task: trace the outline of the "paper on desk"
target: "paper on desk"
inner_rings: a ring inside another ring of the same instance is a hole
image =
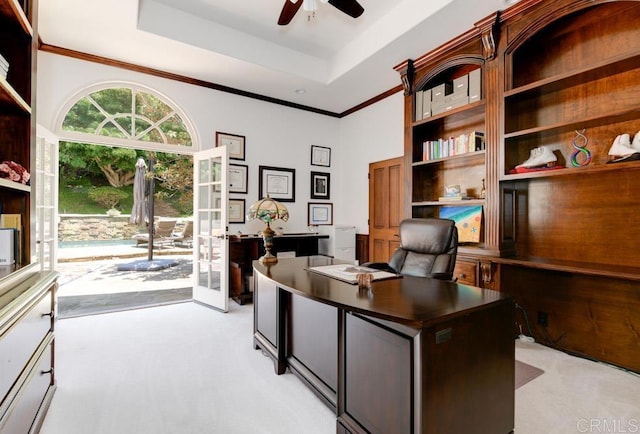
[[[396,274],[367,267],[345,264],[336,264],[332,265],[312,267],[307,268],[307,270],[313,272],[321,274],[344,281],[348,283],[355,284],[358,282],[357,275],[364,273],[369,273],[373,275],[373,281],[400,277],[402,276]]]

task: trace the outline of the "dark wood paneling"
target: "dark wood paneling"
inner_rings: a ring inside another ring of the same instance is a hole
[[[336,361],[338,356],[338,313],[336,308],[309,300],[292,294],[290,302],[290,330],[288,351],[290,356],[295,358],[302,363],[335,393],[337,389],[337,365]]]
[[[230,295],[237,303],[242,304],[253,299],[249,288],[252,272],[252,261],[259,259],[265,252],[263,238],[258,236],[240,236],[232,235],[229,239],[229,275]],[[297,256],[318,255],[318,239],[330,237],[328,235],[308,233],[310,234],[289,235],[275,236],[273,240],[273,246],[272,253],[277,254],[277,252],[294,251]]]
[[[256,291],[255,315],[256,319],[255,324],[255,332],[259,333],[267,339],[275,347],[277,344],[277,315],[278,311],[277,298],[277,286],[271,280],[258,276],[257,288],[258,286],[260,291]]]
[[[361,263],[369,262],[369,234],[360,234],[356,233],[356,259]]]
[[[509,325],[513,324],[514,316],[513,304],[508,303],[447,321],[429,330],[422,337],[423,357],[430,362],[422,366],[423,383],[425,388],[423,396],[436,398],[423,401],[423,432],[436,433],[509,433],[513,430],[515,384],[514,341]],[[450,338],[442,338],[450,333]]]
[[[359,422],[368,432],[383,433],[412,433],[412,427],[412,344],[411,339],[404,337],[349,313],[346,317],[346,350],[345,377],[346,391],[344,399],[345,412]]]
[[[516,301],[526,312],[536,341],[554,347],[640,372],[640,337],[637,332],[640,328],[640,292],[638,282],[548,270],[544,271],[502,264],[502,288],[513,295]],[[522,327],[524,332],[528,335],[526,318],[519,312],[517,321]],[[547,313],[548,323],[545,327],[538,323],[538,312]]]
[[[586,263],[609,264],[621,266],[640,267],[640,256],[637,252],[636,240],[640,239],[640,224],[625,224],[631,216],[640,213],[640,201],[637,200],[640,189],[637,181],[640,170],[629,171],[617,170],[593,176],[552,177],[534,180],[528,183],[526,194],[526,203],[519,207],[517,217],[517,244],[518,254],[564,260],[577,260]]]

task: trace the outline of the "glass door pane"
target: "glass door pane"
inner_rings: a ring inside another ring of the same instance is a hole
[[[194,300],[226,312],[228,308],[228,280],[227,276],[228,264],[228,242],[226,220],[228,189],[226,179],[228,160],[226,147],[218,147],[213,149],[196,153],[194,157],[194,181],[195,187],[194,208],[196,217],[195,222],[194,267],[194,283],[193,294]]]

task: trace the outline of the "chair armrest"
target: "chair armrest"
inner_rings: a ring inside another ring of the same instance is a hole
[[[441,280],[452,280],[453,276],[452,277],[452,273],[432,273],[429,277]]]
[[[390,267],[388,263],[378,262],[369,262],[361,264],[360,265],[360,266],[374,269],[378,270],[391,272],[394,273],[398,273],[394,269]]]

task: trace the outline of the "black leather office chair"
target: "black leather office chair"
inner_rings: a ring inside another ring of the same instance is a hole
[[[458,239],[458,233],[454,220],[429,218],[425,219],[414,218],[403,220],[400,224],[400,246],[392,255],[388,263],[369,263],[364,265],[373,268],[386,270],[405,275],[424,277],[430,277],[445,280],[452,280],[457,253]]]

